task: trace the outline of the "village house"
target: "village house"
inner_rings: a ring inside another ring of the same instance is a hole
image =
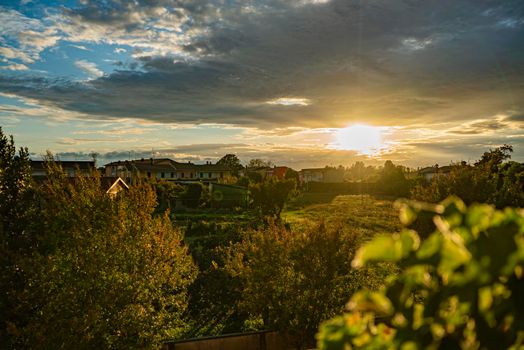
[[[126,191],[129,190],[129,187],[122,178],[118,177],[107,177],[105,176],[101,178],[101,185],[103,190],[112,198],[113,198],[119,193],[122,191]]]
[[[322,168],[314,168],[304,169],[300,170],[299,175],[299,179],[300,183],[305,184],[311,182],[336,183],[340,183],[344,182],[344,171],[343,169],[328,167]]]
[[[241,174],[246,175],[249,173],[258,173],[263,181],[264,180],[270,178],[284,179],[287,172],[290,168],[285,166],[276,166],[272,167],[265,166],[261,167],[249,167],[244,170]]]
[[[161,158],[157,159],[153,158],[146,159],[141,159],[137,160],[112,162],[105,165],[105,176],[119,176],[126,180],[130,183],[140,178],[155,178],[160,180],[175,181],[197,181],[214,182],[231,175],[231,169],[226,166],[214,164],[210,162],[206,162],[206,164],[196,164],[189,162],[185,163],[172,160],[168,158]]]
[[[60,161],[58,160],[53,162],[63,169],[63,170],[68,177],[74,177],[80,175],[89,176],[95,168],[95,161]],[[33,177],[43,176],[47,176],[47,172],[46,161],[32,160],[30,162],[31,169],[31,173]]]
[[[449,176],[451,172],[452,168],[452,166],[447,166],[439,167],[438,165],[434,165],[436,166],[426,167],[421,169],[417,171],[417,174],[424,177],[426,181],[430,181],[433,177],[441,175],[445,176]]]

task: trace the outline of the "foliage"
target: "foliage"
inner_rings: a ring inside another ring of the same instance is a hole
[[[237,176],[239,171],[243,169],[243,167],[240,162],[239,158],[234,154],[225,154],[221,159],[217,161],[216,165],[221,165],[229,167],[231,169],[234,176]]]
[[[190,183],[186,185],[186,189],[180,196],[184,205],[190,208],[196,208],[200,206],[203,202],[203,198],[204,190],[202,183]]]
[[[366,166],[362,161],[356,161],[352,166],[347,169],[346,174],[347,179],[351,181],[364,182],[376,181],[379,175],[380,170],[372,166]]]
[[[510,159],[514,148],[510,145],[504,144],[504,145],[488,151],[483,153],[480,160],[475,163],[475,166],[484,167],[488,168],[489,172],[495,172],[498,170],[498,166],[506,160]]]
[[[156,194],[157,202],[156,212],[161,213],[175,208],[176,200],[185,190],[183,186],[170,181],[157,180],[154,178],[150,181],[150,185],[154,188]]]
[[[10,319],[2,327],[5,336],[2,341],[14,348],[76,348],[80,349],[103,348],[157,348],[166,337],[178,334],[183,327],[182,315],[187,305],[187,287],[194,278],[195,269],[186,249],[181,243],[181,233],[173,228],[169,218],[151,216],[156,204],[154,191],[148,185],[136,186],[114,198],[109,197],[102,188],[98,172],[86,177],[68,178],[59,167],[49,162],[49,178],[37,190],[35,223],[24,228],[36,243],[22,251],[9,249],[9,255],[18,272],[18,284],[9,287],[11,313],[19,317]]]
[[[28,149],[22,148],[17,151],[12,136],[9,138],[3,134],[2,128],[0,127],[0,267],[0,339],[4,346],[9,347],[10,343],[10,337],[7,332],[10,325],[25,322],[26,316],[17,312],[17,292],[24,289],[24,276],[17,264],[17,257],[28,253],[35,247],[36,241],[28,229],[35,221],[36,203],[33,199],[33,186]]]
[[[356,270],[351,267],[348,258],[353,256],[362,238],[358,231],[345,229],[340,226],[327,228],[324,224],[309,226],[306,230],[294,231],[275,224],[270,224],[267,228],[245,232],[242,242],[229,247],[229,258],[226,264],[226,269],[232,276],[240,279],[240,294],[239,307],[254,317],[262,317],[264,328],[277,330],[288,336],[291,343],[300,348],[305,345],[312,345],[313,337],[320,322],[342,311],[344,304],[353,291],[363,286],[375,288],[383,277],[369,269]]]
[[[380,172],[378,177],[376,189],[381,194],[399,197],[405,197],[409,196],[411,184],[405,177],[404,173],[405,169],[401,166],[396,166],[389,160],[385,162],[383,169]]]
[[[298,184],[299,180],[299,172],[294,170],[290,168],[288,168],[285,174],[285,179],[294,179]]]
[[[238,178],[236,183],[235,184],[235,185],[247,188],[249,186],[250,182],[250,178],[246,176],[245,176]]]
[[[247,167],[250,168],[257,168],[272,167],[273,165],[274,164],[270,161],[266,161],[261,159],[255,158],[257,159],[252,159],[248,162]]]
[[[421,183],[412,190],[412,199],[436,203],[451,195],[455,195],[461,198],[466,204],[479,203],[495,204],[499,209],[508,206],[524,207],[524,164],[515,162],[507,162],[513,149],[508,144],[484,153],[479,161],[472,166],[468,165],[464,162],[452,165],[450,173],[445,175],[439,174],[433,177],[429,183]]]
[[[293,180],[280,180],[272,179],[261,183],[250,185],[249,188],[253,201],[253,206],[259,210],[261,214],[279,218],[282,211],[289,197],[296,187],[296,182]]]
[[[437,229],[426,239],[421,241],[417,233],[408,229],[396,235],[384,235],[377,237],[359,250],[353,262],[353,266],[367,266],[378,261],[398,262],[403,268],[402,273],[390,280],[385,288],[378,292],[361,291],[353,295],[348,305],[351,313],[333,319],[322,326],[318,335],[320,349],[521,349],[524,343],[524,303],[522,299],[524,287],[524,213],[520,210],[508,208],[502,211],[487,205],[473,205],[467,208],[461,200],[452,197],[437,205],[414,203],[402,205],[400,216],[405,224],[410,224],[421,213],[432,213]]]
[[[251,183],[260,183],[264,181],[264,178],[262,174],[258,172],[254,171],[248,171],[246,175],[246,176]]]
[[[249,317],[237,307],[237,302],[241,295],[238,278],[233,277],[225,269],[217,267],[224,264],[224,255],[222,251],[233,242],[237,242],[241,237],[240,233],[244,226],[238,223],[227,225],[223,223],[218,224],[214,222],[200,221],[193,221],[186,229],[186,237],[190,238],[189,248],[192,256],[199,269],[198,276],[189,289],[190,299],[188,312],[191,320],[191,326],[185,336],[190,337],[205,336],[244,331],[243,324]]]

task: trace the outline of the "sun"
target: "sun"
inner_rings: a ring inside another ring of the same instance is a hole
[[[347,127],[336,130],[334,135],[335,137],[335,141],[332,145],[337,149],[348,150],[353,150],[366,155],[371,155],[379,153],[385,146],[383,138],[383,129],[384,128],[361,124],[354,124]]]

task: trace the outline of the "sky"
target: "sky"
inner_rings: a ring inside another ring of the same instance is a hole
[[[99,152],[99,162],[146,157],[168,157],[182,161],[215,161],[227,153],[236,153],[243,162],[257,157],[294,168],[333,165],[349,165],[359,160],[376,166],[387,160],[413,167],[477,160],[484,151],[507,143],[514,147],[513,160],[524,161],[524,0],[451,0],[99,0],[61,1],[1,0],[0,5],[0,126],[37,159],[49,149],[63,159],[88,159],[91,152]]]

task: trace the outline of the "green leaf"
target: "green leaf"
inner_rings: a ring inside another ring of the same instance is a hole
[[[352,266],[357,268],[361,267],[370,262],[383,261],[395,262],[405,257],[412,251],[418,248],[420,240],[415,231],[407,230],[403,230],[400,234],[384,235],[377,236],[370,242],[358,250],[352,263]]]
[[[385,316],[393,315],[392,314],[394,310],[393,306],[390,300],[383,294],[379,292],[365,291],[361,291],[354,294],[351,298],[347,306],[349,310],[353,311],[366,312],[373,312],[378,315]]]

